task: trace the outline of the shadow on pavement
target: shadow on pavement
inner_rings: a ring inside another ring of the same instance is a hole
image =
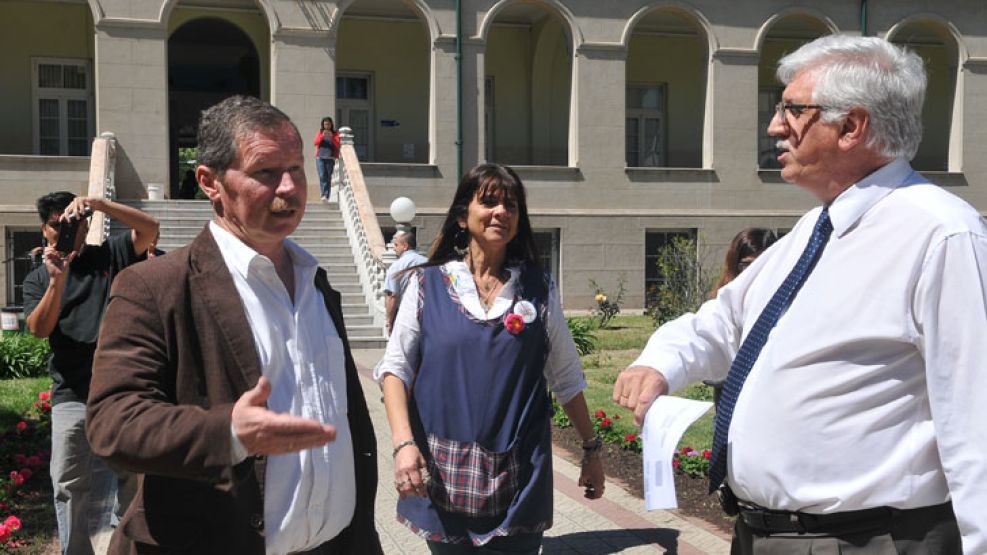
[[[617,553],[629,548],[652,544],[656,544],[665,550],[666,555],[675,555],[677,551],[679,531],[674,529],[660,528],[642,528],[636,529],[605,530],[578,532],[551,537],[546,536],[543,540],[543,555],[575,553],[589,555],[601,555]]]

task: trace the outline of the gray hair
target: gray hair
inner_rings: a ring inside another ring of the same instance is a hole
[[[296,127],[285,113],[265,101],[250,96],[231,96],[203,111],[200,119],[198,131],[198,162],[222,174],[237,158],[237,140],[247,134],[259,130],[268,130],[277,129],[285,125],[290,125],[294,131],[300,147],[302,139]]]
[[[870,114],[870,132],[866,145],[885,157],[911,159],[917,151],[922,135],[922,111],[927,81],[922,59],[914,53],[880,38],[830,35],[812,41],[780,60],[777,75],[780,81],[786,85],[805,71],[814,77],[813,102],[828,107],[820,113],[823,121],[833,123],[846,117],[851,109],[857,107],[865,109]]]

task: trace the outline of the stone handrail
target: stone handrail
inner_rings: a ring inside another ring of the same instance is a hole
[[[337,188],[340,208],[352,249],[358,262],[357,269],[367,301],[373,312],[375,325],[384,325],[385,315],[384,294],[383,290],[386,271],[386,265],[383,260],[386,252],[386,246],[366,186],[356,151],[354,147],[352,129],[343,126],[340,130],[341,147],[333,177],[333,183]]]
[[[115,169],[117,152],[115,135],[108,132],[93,140],[91,156],[88,188],[86,196],[93,198],[104,198],[112,200],[115,196]],[[102,211],[98,211],[93,214],[86,240],[90,244],[103,244],[110,231],[111,221]]]

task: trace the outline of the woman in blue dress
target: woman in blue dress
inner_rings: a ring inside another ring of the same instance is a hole
[[[576,349],[563,316],[557,290],[549,275],[538,267],[522,181],[509,167],[486,163],[470,170],[462,179],[427,262],[408,281],[384,357],[374,371],[382,388],[394,446],[395,486],[400,494],[397,519],[426,540],[432,553],[538,553],[544,531],[552,525],[551,393],[558,399],[584,441],[580,482],[590,500],[603,496],[605,475],[598,454],[601,443],[594,435],[582,389],[586,386]]]

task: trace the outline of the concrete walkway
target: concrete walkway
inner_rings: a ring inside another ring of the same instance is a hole
[[[632,495],[615,483],[608,482],[604,499],[590,501],[583,498],[583,489],[577,485],[579,468],[557,454],[553,456],[554,478],[554,525],[546,534],[543,546],[543,554],[576,554],[597,555],[617,553],[634,554],[666,553],[688,555],[729,553],[729,538],[708,524],[667,511],[645,511],[642,500]],[[391,484],[394,480],[391,453],[390,431],[379,389],[369,378],[372,369],[382,355],[383,350],[354,350],[379,447],[379,484],[376,508],[376,520],[385,554],[428,554],[426,543],[394,519],[397,495]]]

